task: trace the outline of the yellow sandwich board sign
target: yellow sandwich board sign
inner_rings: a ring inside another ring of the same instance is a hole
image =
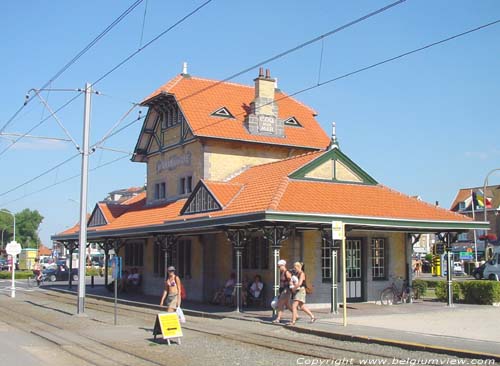
[[[178,316],[174,311],[170,313],[160,313],[157,315],[153,333],[155,339],[158,334],[162,334],[163,339],[167,339],[169,345],[170,343],[170,339],[174,338],[178,338],[178,342],[180,345],[180,338],[183,336],[181,327]]]

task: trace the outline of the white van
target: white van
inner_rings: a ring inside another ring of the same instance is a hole
[[[500,279],[500,247],[496,247],[493,251],[493,257],[487,262],[486,263],[483,275],[483,278],[486,279],[499,281]]]

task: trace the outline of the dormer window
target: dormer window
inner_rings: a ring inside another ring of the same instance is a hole
[[[198,184],[184,206],[181,211],[181,215],[185,215],[206,212],[221,210],[222,206],[202,182],[199,182]]]
[[[225,107],[221,107],[211,114],[211,116],[218,117],[227,118],[231,118],[233,119],[234,117],[229,110]]]
[[[302,126],[295,117],[290,117],[284,121],[284,124],[287,126],[302,127]]]
[[[460,201],[462,202],[459,202],[458,206],[458,210],[461,211],[465,211],[466,209],[466,202],[464,201]]]

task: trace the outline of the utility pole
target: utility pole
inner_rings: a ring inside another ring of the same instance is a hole
[[[90,84],[86,82],[85,89],[84,112],[83,139],[82,148],[81,152],[82,156],[81,175],[80,209],[79,251],[78,282],[78,307],[77,312],[80,316],[84,314],[85,288],[85,257],[87,238],[87,204],[88,182],[88,169],[89,147],[90,120],[91,102],[91,97],[92,89]]]

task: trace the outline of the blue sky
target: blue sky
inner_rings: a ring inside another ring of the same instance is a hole
[[[500,23],[488,28],[407,57],[298,95],[297,99],[313,107],[319,114],[318,119],[327,132],[335,120],[342,150],[381,183],[407,194],[420,196],[426,201],[449,207],[459,187],[481,186],[487,172],[500,166],[500,72]],[[391,1],[244,1],[213,0],[210,4],[140,53],[96,86],[101,95],[93,97],[91,142],[99,140],[131,106],[180,72],[183,60],[189,62],[189,74],[214,79],[221,79],[384,6]],[[280,88],[290,94],[301,89],[483,24],[500,19],[500,2],[495,0],[467,1],[409,1],[265,66],[278,78]],[[27,90],[41,86],[128,7],[133,1],[54,1],[1,2],[0,10],[4,16],[1,24],[0,129],[22,104]],[[77,158],[17,190],[6,192],[76,154],[73,144],[24,138],[1,155],[0,207],[17,212],[25,208],[36,209],[45,217],[40,232],[43,243],[50,244],[49,236],[70,227],[78,220],[79,177],[37,193],[41,189],[80,173],[80,162]],[[52,84],[52,88],[67,89],[82,88],[86,82],[93,82],[133,52],[146,43],[204,1],[146,0]],[[144,164],[133,163],[122,153],[98,150],[90,157],[91,168],[122,157],[119,161],[91,172],[89,183],[89,210],[111,190],[144,184],[146,171]],[[49,115],[38,100],[33,100],[3,132],[24,133]],[[82,138],[83,100],[80,96],[57,115],[74,139],[80,143]],[[106,147],[132,152],[141,126],[139,121],[107,141]],[[50,119],[32,131],[34,135],[66,137],[54,120]],[[42,92],[52,109],[56,109],[73,97],[75,92]],[[252,85],[257,69],[236,78],[235,82]],[[9,139],[0,136],[0,152],[10,144]],[[500,173],[489,178],[492,184],[500,184]],[[131,122],[137,115],[136,109],[121,125]],[[143,33],[144,9],[147,4]],[[323,56],[319,73],[321,49]]]

